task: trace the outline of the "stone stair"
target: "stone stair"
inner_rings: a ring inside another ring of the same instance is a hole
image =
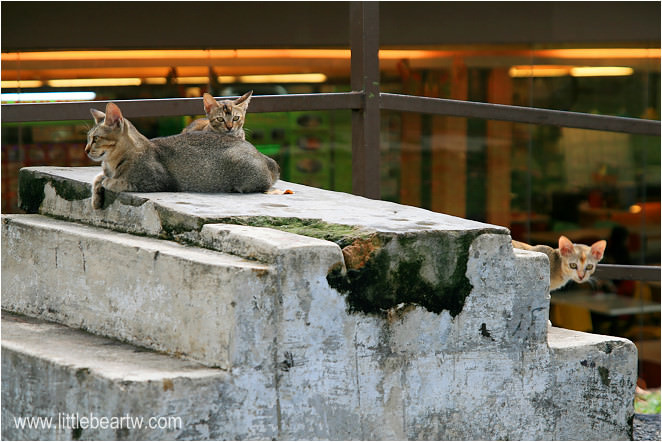
[[[29,317],[2,313],[2,402],[3,439],[26,440],[66,440],[183,439],[208,439],[221,432],[213,423],[220,423],[222,419],[215,419],[211,426],[207,416],[216,412],[214,403],[229,381],[227,372],[143,349],[60,325]],[[110,423],[90,422],[89,428],[77,428],[75,420],[128,417],[132,419],[131,423],[125,419],[124,428],[112,428]],[[51,428],[23,428],[14,420],[29,416],[52,418]],[[133,428],[134,419],[142,419],[146,428]],[[150,418],[158,418],[151,424],[157,428],[148,428]],[[170,417],[178,418],[170,422],[157,420]]]
[[[39,167],[20,170],[21,205],[31,214],[2,216],[2,349],[2,437],[12,439],[346,439],[627,439],[631,436],[637,349],[628,340],[549,328],[548,260],[544,255],[512,249],[507,229],[401,205],[282,182],[275,187],[293,189],[293,195],[157,193],[109,193],[103,211],[90,208],[90,182],[99,169]],[[180,429],[19,429],[12,419],[28,415],[50,417],[62,414],[181,418]]]

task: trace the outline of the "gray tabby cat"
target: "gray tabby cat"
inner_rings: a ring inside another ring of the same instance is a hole
[[[148,139],[137,130],[130,121],[124,118],[119,108],[114,103],[108,103],[105,113],[91,108],[91,112],[96,124],[88,133],[85,151],[92,160],[102,162],[102,172],[93,181],[92,205],[96,209],[103,207],[105,189],[117,192],[127,191],[142,192],[177,191],[202,192],[266,192],[279,178],[279,166],[274,160],[262,154],[251,144],[239,138],[210,131],[188,133],[152,139]]]
[[[197,131],[213,131],[234,136],[239,138],[245,141],[245,133],[243,129],[248,105],[253,91],[251,90],[235,100],[227,100],[217,101],[208,93],[203,93],[203,103],[207,118],[196,119],[185,128],[182,133]]]

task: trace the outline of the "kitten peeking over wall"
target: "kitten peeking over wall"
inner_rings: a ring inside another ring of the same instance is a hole
[[[105,113],[91,108],[96,125],[88,132],[85,152],[92,160],[102,162],[102,172],[93,180],[92,201],[93,209],[103,208],[105,190],[139,192],[187,191],[192,192],[232,192],[247,193],[267,191],[279,178],[279,166],[274,160],[262,154],[250,143],[240,138],[210,131],[201,131],[149,139],[142,135],[129,120],[124,118],[119,107],[108,102]]]
[[[550,291],[556,290],[562,287],[571,280],[580,283],[588,281],[595,270],[599,261],[603,258],[604,252],[607,244],[605,240],[598,241],[589,247],[589,246],[581,244],[573,244],[569,239],[564,236],[560,236],[559,241],[559,248],[555,249],[548,246],[542,245],[533,246],[513,240],[512,244],[514,248],[544,253],[549,257],[550,265]]]
[[[207,118],[196,119],[185,128],[182,133],[197,131],[213,131],[234,136],[239,138],[245,141],[245,133],[243,129],[248,105],[253,91],[251,90],[235,100],[227,100],[217,101],[208,93],[204,93],[203,98],[204,108]]]

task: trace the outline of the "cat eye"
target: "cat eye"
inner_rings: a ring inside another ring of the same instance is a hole
[[[586,270],[591,270],[593,269],[593,265],[592,264],[588,264],[586,267]]]
[[[577,264],[575,263],[570,263],[569,266],[572,269],[577,269]]]
[[[238,116],[234,116],[233,119],[233,121],[237,121],[241,118]]]
[[[92,137],[92,143],[97,143],[98,138],[99,137],[95,135],[95,136]]]

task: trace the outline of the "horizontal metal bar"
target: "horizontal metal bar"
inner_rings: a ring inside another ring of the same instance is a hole
[[[660,281],[661,273],[661,266],[646,266],[624,265],[599,264],[596,269],[594,276],[600,279],[625,280],[656,281]]]
[[[452,116],[548,125],[637,134],[660,136],[661,130],[660,121],[589,114],[514,106],[384,93],[380,93],[380,108],[384,110],[438,114]],[[269,95],[252,97],[249,112],[261,113],[269,112],[340,110],[359,109],[363,108],[362,92],[348,92],[344,93]],[[87,102],[2,104],[2,122],[54,121],[90,119],[89,109],[92,107],[103,110],[108,101],[93,101]],[[202,114],[202,98],[171,98],[167,99],[123,100],[115,101],[128,118],[191,115]]]
[[[451,116],[506,121],[544,125],[548,125],[645,135],[660,136],[661,130],[660,121],[600,115],[516,106],[425,97],[412,96],[387,93],[380,93],[380,109],[407,112],[413,112]]]
[[[362,105],[362,92],[347,92],[346,93],[300,94],[252,96],[248,112],[262,113],[267,112],[341,110],[361,109]],[[90,119],[90,108],[104,110],[108,101],[86,101],[88,102],[34,103],[2,104],[2,122],[10,122],[58,121]],[[168,99],[118,100],[114,101],[120,108],[125,116],[129,118],[192,115],[204,114],[202,98],[171,98]]]

